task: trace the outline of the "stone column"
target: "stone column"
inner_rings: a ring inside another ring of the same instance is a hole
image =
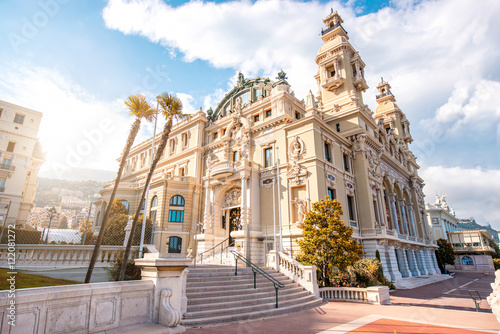
[[[415,223],[413,210],[410,204],[407,204],[407,211],[409,215],[411,224],[413,230],[413,234],[417,239],[418,237],[418,233],[416,228],[416,224]]]
[[[404,201],[403,199],[399,199],[398,201],[397,199],[397,206],[400,212],[400,216],[402,220],[403,229],[405,234],[409,235],[410,234],[409,231],[408,224],[406,216],[405,206]]]
[[[381,221],[379,222],[380,224],[388,227],[388,222],[386,219],[386,214],[385,205],[384,205],[382,193],[380,189],[378,189],[377,192],[377,201],[380,219]]]
[[[422,250],[418,249],[419,250],[415,250],[415,254],[418,268],[421,273],[421,275],[428,275],[428,273],[424,266],[422,254]]]
[[[402,278],[402,274],[399,270],[398,262],[395,253],[396,250],[394,246],[388,246],[387,249],[387,254],[389,263],[390,261],[390,266],[389,270],[391,271],[391,278],[392,278],[394,282]]]
[[[188,268],[192,260],[186,258],[179,254],[146,253],[142,259],[135,259],[135,264],[141,268],[141,272],[142,280],[151,280],[155,285],[153,297],[153,306],[152,313],[153,323],[157,323],[163,326],[171,328],[173,334],[182,332],[186,329],[179,325],[183,315],[187,310],[186,283]]]
[[[409,248],[406,252],[408,256],[408,261],[410,270],[413,276],[420,276],[421,274],[418,268],[417,262],[414,250],[410,249]]]
[[[429,249],[424,249],[422,252],[424,256],[424,264],[428,274],[431,275],[437,274],[438,273],[434,267]]]
[[[399,223],[396,206],[396,201],[393,194],[388,195],[388,196],[391,203],[390,204],[392,211],[392,213],[394,224],[398,233],[400,233]]]
[[[410,271],[409,270],[407,257],[405,251],[401,249],[396,249],[396,252],[398,252],[398,259],[400,267],[400,270],[403,277],[412,277],[412,275]]]
[[[441,271],[437,262],[436,255],[434,251],[432,251],[434,250],[430,251],[432,262],[434,266],[435,270],[437,274],[441,274]]]

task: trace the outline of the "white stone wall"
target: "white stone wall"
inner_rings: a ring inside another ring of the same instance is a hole
[[[43,288],[23,289],[16,291],[14,298],[9,298],[9,291],[0,291],[0,333],[97,333],[129,325],[152,322],[154,285],[152,281],[131,281],[127,282],[97,283],[49,287]],[[15,327],[8,324],[14,318],[10,316],[15,314]],[[15,310],[12,309],[11,301],[15,302]]]

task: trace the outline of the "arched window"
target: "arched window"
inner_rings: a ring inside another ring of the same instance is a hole
[[[467,256],[464,256],[462,259],[462,265],[474,265],[474,263],[471,257]]]
[[[169,222],[175,222],[182,223],[184,218],[184,209],[185,201],[183,197],[179,195],[174,195],[170,200],[170,206],[175,208],[169,210],[169,214],[168,219]]]
[[[182,208],[185,204],[185,201],[183,197],[179,195],[174,195],[170,200],[170,206],[182,206]]]
[[[153,208],[157,206],[158,204],[158,197],[156,196],[154,196],[151,201],[151,208]]]
[[[182,238],[176,236],[172,236],[169,238],[168,249],[168,253],[181,253],[182,247]]]

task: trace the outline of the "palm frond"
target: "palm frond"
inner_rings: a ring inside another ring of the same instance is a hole
[[[167,93],[162,93],[157,97],[159,109],[159,112],[163,114],[166,119],[171,117],[175,119],[176,118],[181,118],[187,116],[182,113],[183,106],[181,101],[179,98]]]
[[[128,109],[130,114],[135,116],[141,119],[145,119],[148,121],[152,121],[154,118],[154,116],[157,112],[155,108],[153,108],[149,101],[145,97],[144,95],[140,94],[130,95],[125,102],[124,102]]]

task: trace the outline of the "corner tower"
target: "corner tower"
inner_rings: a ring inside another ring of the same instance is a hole
[[[409,122],[405,115],[401,110],[396,103],[396,98],[392,93],[390,84],[381,78],[381,82],[376,86],[379,93],[376,97],[376,100],[378,104],[374,116],[375,121],[379,124],[379,128],[383,126],[384,130],[387,134],[392,131],[396,139],[402,139],[407,145],[413,141],[410,133]]]
[[[358,53],[350,43],[347,32],[342,25],[343,21],[339,14],[332,11],[323,21],[326,27],[321,30],[321,37],[325,44],[321,46],[315,59],[318,66],[318,71],[315,77],[318,84],[318,100],[322,102],[324,110],[328,110],[336,105],[342,105],[355,99],[362,103],[362,93],[368,88],[364,76],[364,69],[365,65]]]

